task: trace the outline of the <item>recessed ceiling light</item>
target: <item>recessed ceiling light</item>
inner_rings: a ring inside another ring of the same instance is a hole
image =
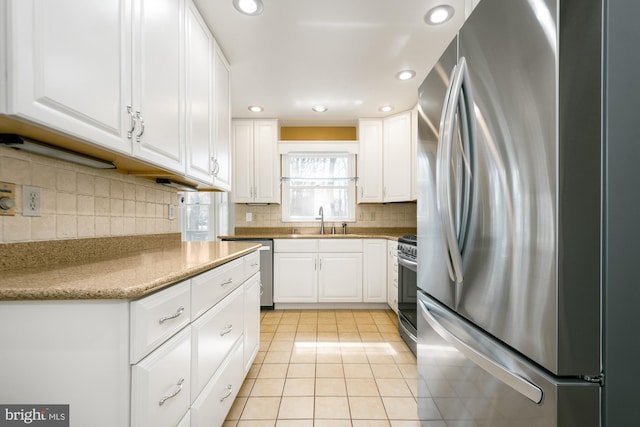
[[[386,113],[391,111],[395,108],[393,106],[389,105],[384,105],[380,107],[379,106],[379,111]]]
[[[414,70],[401,70],[396,76],[397,79],[402,80],[408,80],[414,77],[416,74]]]
[[[233,4],[236,9],[240,12],[244,14],[253,16],[261,14],[263,10],[263,5],[262,0],[233,0]]]
[[[316,112],[325,112],[329,109],[326,107],[321,105],[317,105],[312,107],[312,110]]]
[[[251,106],[249,106],[248,109],[252,112],[258,113],[263,111],[264,109],[263,107],[255,105]]]
[[[428,11],[423,20],[428,24],[433,25],[438,25],[443,23],[451,19],[454,14],[454,10],[451,6],[447,5],[441,5],[433,8]]]

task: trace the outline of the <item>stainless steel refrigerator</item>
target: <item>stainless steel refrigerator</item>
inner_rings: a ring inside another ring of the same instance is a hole
[[[638,201],[637,172],[623,153],[639,161],[640,111],[637,106],[638,84],[626,66],[637,69],[640,55],[629,51],[640,34],[631,16],[638,16],[638,2],[582,0],[482,0],[419,88],[418,219],[418,411],[422,426],[570,426],[633,425],[640,421],[634,409],[639,392],[620,372],[639,373],[638,319],[628,299],[639,299],[633,267],[614,258],[632,259],[626,251],[639,252],[631,242],[638,229],[633,215],[619,212],[624,198],[630,211],[638,215]],[[610,362],[636,359],[634,365],[615,366]],[[622,110],[627,122],[612,117],[613,110]],[[625,95],[620,86],[625,79],[633,83]],[[611,326],[626,323],[632,329],[615,331]],[[626,300],[619,288],[629,288]]]

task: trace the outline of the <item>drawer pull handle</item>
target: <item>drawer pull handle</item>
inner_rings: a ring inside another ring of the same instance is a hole
[[[161,324],[168,320],[174,319],[180,316],[184,311],[184,307],[180,306],[176,312],[176,313],[170,316],[166,316],[159,319],[159,324]]]
[[[251,267],[255,267],[259,265],[258,264],[257,262],[254,263],[253,264],[252,262]]]
[[[233,326],[231,323],[224,328],[220,334],[220,336],[223,336],[229,333],[233,330]]]
[[[178,381],[177,385],[178,387],[176,391],[175,391],[171,394],[160,399],[159,404],[159,406],[161,406],[168,400],[178,395],[182,390],[183,385],[184,381],[184,378],[182,378]]]
[[[220,286],[223,286],[233,283],[233,280],[234,279],[230,278],[226,281],[221,283]]]
[[[220,398],[220,402],[222,402],[228,398],[232,393],[232,386],[230,383],[225,389],[226,394],[222,397]]]

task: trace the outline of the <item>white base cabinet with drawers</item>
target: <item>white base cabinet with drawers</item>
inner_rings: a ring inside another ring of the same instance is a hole
[[[0,401],[4,404],[69,404],[71,427],[127,427],[170,427],[221,426],[259,348],[259,253],[254,252],[209,271],[136,300],[82,300],[0,301],[0,335],[2,339],[0,358]]]

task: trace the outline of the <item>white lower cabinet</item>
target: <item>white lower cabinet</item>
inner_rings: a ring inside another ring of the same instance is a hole
[[[398,262],[397,253],[398,245],[397,241],[388,241],[387,244],[388,250],[387,257],[387,287],[388,291],[387,302],[393,311],[397,313],[398,311]]]
[[[227,414],[231,407],[244,379],[243,364],[243,343],[241,338],[237,342],[232,351],[226,359],[216,375],[207,385],[199,396],[191,406],[191,427],[205,427],[222,426]]]
[[[244,348],[243,353],[244,371],[244,375],[247,374],[259,350],[260,342],[260,307],[261,289],[260,274],[256,273],[244,283]]]
[[[247,365],[251,366],[259,346],[260,296],[259,263],[253,253],[138,299],[86,300],[0,301],[0,333],[2,337],[0,402],[4,404],[46,403],[57,402],[71,405],[69,427],[166,427],[221,426],[244,379]],[[193,298],[195,292],[202,299]]]
[[[387,241],[383,239],[364,239],[364,288],[363,302],[378,302],[383,303],[387,302]]]
[[[362,253],[320,253],[318,256],[319,264],[318,279],[318,302],[362,302],[363,285],[362,274]]]
[[[317,302],[317,289],[318,285],[317,266],[317,253],[275,253],[274,255],[274,302],[278,303],[301,302]]]
[[[140,362],[132,367],[132,386],[131,427],[144,427],[148,426],[161,427],[175,427],[190,407],[191,360],[191,336],[189,327],[187,327]]]
[[[306,239],[302,240],[286,239],[275,239],[274,244],[274,303],[345,303],[362,302],[363,288],[363,266],[362,239],[339,239]]]
[[[238,339],[242,337],[244,328],[243,319],[244,288],[240,286],[227,297],[204,314],[192,324],[192,387],[191,392],[194,400],[213,375]]]

